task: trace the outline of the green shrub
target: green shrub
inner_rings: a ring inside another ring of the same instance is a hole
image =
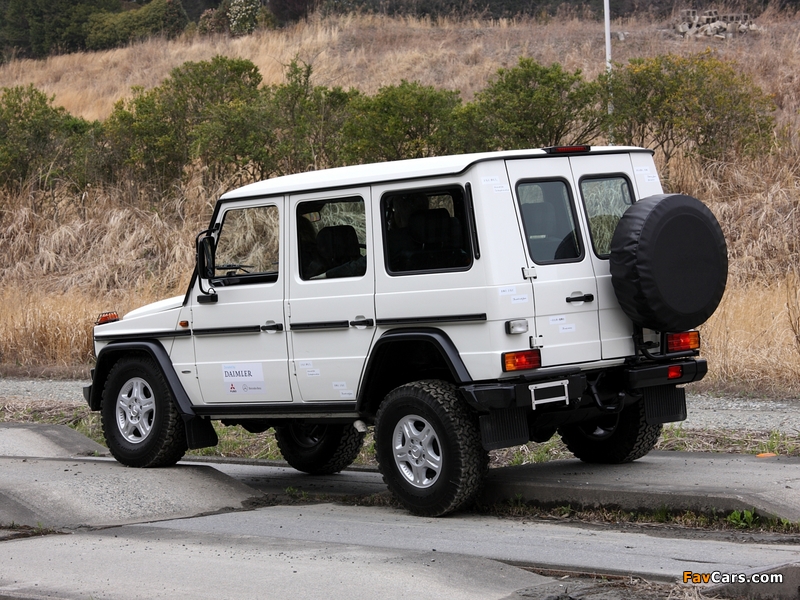
[[[96,149],[92,146],[98,125],[69,115],[63,108],[52,106],[53,98],[47,96],[33,85],[2,88],[0,95],[0,186],[17,188],[27,183],[33,183],[38,187],[50,187],[57,179],[69,179],[78,184],[86,183],[87,178],[96,176]]]
[[[684,151],[706,160],[719,160],[733,153],[750,153],[763,150],[769,145],[773,129],[772,102],[747,76],[738,71],[734,63],[721,60],[710,51],[688,56],[663,55],[650,58],[632,60],[626,65],[616,65],[610,75],[601,78],[613,110],[610,116],[610,132],[616,143],[646,146],[661,151],[666,167],[677,152]]]
[[[546,67],[529,58],[521,58],[517,66],[509,69],[501,69],[485,89],[476,94],[475,101],[460,111],[460,128],[464,137],[461,145],[465,151],[527,148],[591,142],[601,133],[605,115],[600,106],[600,89],[598,83],[585,81],[579,69],[571,74],[557,64]]]
[[[359,95],[355,90],[345,91],[338,87],[313,86],[311,82],[312,66],[295,59],[286,66],[286,83],[268,88],[269,102],[275,113],[276,140],[274,152],[278,158],[276,174],[281,175],[341,165],[345,162],[341,150],[343,146],[343,127],[349,116],[351,101]]]
[[[136,10],[119,13],[96,13],[88,17],[86,43],[87,49],[96,50],[112,48],[123,44],[157,35],[163,35],[167,37],[174,37],[180,34],[188,23],[188,18],[179,0],[151,0],[153,1]]]
[[[261,82],[261,76],[254,64],[247,60],[216,56],[210,61],[188,62],[173,70],[168,78],[159,86],[149,91],[135,88],[132,100],[118,102],[105,125],[109,151],[118,176],[134,175],[164,188],[181,178],[184,168],[198,153],[211,164],[221,160],[232,160],[225,150],[214,153],[214,143],[227,141],[214,137],[214,132],[227,135],[221,124],[227,121],[223,116],[227,106],[240,107],[252,103],[261,104],[258,87]],[[234,163],[243,160],[237,154]]]
[[[454,112],[461,103],[458,92],[437,89],[414,82],[402,81],[399,85],[382,87],[375,96],[360,96],[353,101],[350,119],[345,126],[345,154],[349,162],[366,162],[387,161],[447,154],[454,149],[455,125]]]

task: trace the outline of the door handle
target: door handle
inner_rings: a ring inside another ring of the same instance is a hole
[[[582,296],[567,297],[566,300],[567,303],[578,302],[591,302],[595,299],[593,294],[585,294]]]
[[[349,324],[352,327],[374,327],[374,320],[370,318],[363,318],[356,320],[350,321]]]
[[[283,332],[283,324],[281,323],[268,322],[267,324],[261,326],[261,332]]]

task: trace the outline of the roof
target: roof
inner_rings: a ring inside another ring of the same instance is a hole
[[[455,155],[403,160],[341,167],[300,173],[273,178],[250,184],[225,193],[220,200],[270,196],[291,193],[301,193],[315,190],[348,187],[393,181],[460,174],[475,163],[489,160],[519,158],[543,158],[551,155],[541,149],[530,149]],[[590,154],[604,154],[637,151],[651,152],[637,147],[592,147]]]

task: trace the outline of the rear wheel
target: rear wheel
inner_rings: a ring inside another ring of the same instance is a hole
[[[275,435],[280,451],[285,459],[294,469],[314,475],[326,475],[339,472],[351,464],[359,454],[365,435],[350,424],[335,425],[293,423],[289,425],[275,428]]]
[[[648,425],[645,419],[644,402],[640,401],[623,409],[619,414],[607,415],[595,420],[559,428],[558,432],[567,447],[576,457],[585,462],[594,463],[617,464],[630,462],[648,454],[658,441],[662,430],[662,424]]]
[[[398,500],[411,512],[424,516],[441,516],[467,506],[479,494],[488,466],[488,455],[481,445],[477,420],[459,397],[456,389],[452,384],[435,380],[410,383],[399,387],[387,395],[376,416],[375,441],[378,463],[385,482]]]
[[[101,406],[101,415],[104,435],[110,451],[120,463],[133,467],[155,467],[172,465],[182,458],[187,449],[187,443],[184,424],[177,409],[171,392],[158,366],[148,357],[123,357],[112,367],[105,384]]]

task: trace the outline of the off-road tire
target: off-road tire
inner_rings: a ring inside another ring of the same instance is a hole
[[[376,415],[375,436],[376,457],[385,482],[398,500],[411,512],[421,516],[438,517],[464,508],[474,501],[481,489],[488,469],[488,455],[481,443],[477,418],[467,407],[453,384],[437,380],[424,380],[400,386],[386,396]],[[438,457],[438,469],[432,469],[430,481],[412,483],[413,476],[405,461],[396,454],[396,445],[409,442],[402,425],[412,426],[416,422],[419,429],[431,429],[436,442],[433,448]]]
[[[644,456],[651,451],[659,439],[662,429],[662,424],[648,425],[645,418],[644,402],[640,401],[635,404],[626,407],[618,415],[608,415],[594,421],[559,428],[558,432],[563,442],[576,458],[588,463],[609,464],[619,464],[633,461]]]
[[[313,475],[328,475],[340,472],[354,461],[358,455],[363,444],[365,433],[357,431],[352,424],[308,425],[293,423],[289,425],[275,428],[275,435],[279,449],[285,460],[296,470]]]
[[[105,382],[101,404],[101,419],[105,439],[111,453],[120,463],[132,467],[160,467],[173,465],[180,460],[187,450],[187,442],[184,424],[178,411],[172,394],[161,370],[151,358],[143,356],[130,356],[119,359],[111,369]],[[146,421],[146,426],[138,427],[133,423],[130,411],[123,410],[122,405],[131,403],[137,394],[146,400],[149,407],[141,415]]]
[[[609,266],[613,288],[622,310],[637,325],[659,331],[683,331],[699,326],[711,316],[721,301],[727,282],[728,263],[726,242],[720,226],[713,213],[700,201],[690,196],[679,194],[661,194],[642,199],[628,208],[617,224],[611,241]]]

